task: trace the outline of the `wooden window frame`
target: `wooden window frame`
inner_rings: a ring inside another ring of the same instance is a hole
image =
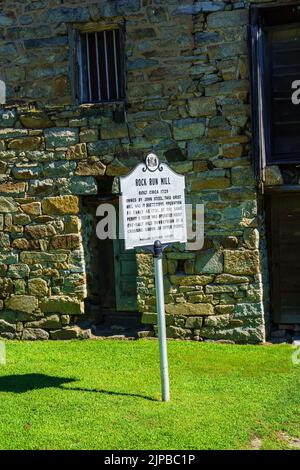
[[[252,123],[253,160],[256,178],[259,182],[263,180],[264,168],[268,165],[300,164],[300,150],[297,158],[276,159],[272,154],[271,136],[272,138],[271,123],[271,87],[269,86],[271,78],[270,56],[267,55],[268,45],[267,32],[271,29],[278,28],[283,25],[300,23],[300,1],[292,0],[280,1],[275,3],[262,5],[255,5],[250,8],[250,22],[248,30],[249,56],[251,93]],[[296,18],[291,19],[289,10],[296,8],[297,12]],[[281,19],[276,25],[276,13],[280,11],[284,13]]]
[[[126,70],[125,65],[126,61],[125,56],[125,21],[121,19],[113,23],[94,23],[96,22],[81,24],[83,23],[73,24],[68,26],[68,31],[70,47],[70,73],[72,93],[72,101],[77,105],[91,104],[90,105],[121,104],[126,102]],[[82,86],[80,77],[82,68],[80,41],[80,35],[84,33],[93,33],[111,30],[118,29],[120,36],[120,65],[121,69],[119,74],[121,97],[118,99],[94,101],[85,100],[81,90]]]

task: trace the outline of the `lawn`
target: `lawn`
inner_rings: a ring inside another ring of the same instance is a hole
[[[293,365],[291,360],[293,349],[288,345],[250,346],[168,341],[171,391],[171,403],[160,403],[160,386],[157,341],[144,340],[134,341],[75,341],[69,342],[7,342],[7,366],[0,366],[0,449],[207,449],[247,449],[255,447],[266,449],[286,449],[300,442],[300,366]]]

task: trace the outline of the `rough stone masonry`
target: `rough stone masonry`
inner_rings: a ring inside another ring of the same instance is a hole
[[[252,168],[247,39],[248,10],[251,0],[196,1],[188,0],[47,0],[3,0],[1,4],[0,78],[6,86],[6,103],[0,107],[0,335],[6,338],[37,339],[78,337],[80,330],[74,327],[85,315],[87,263],[83,244],[82,197],[96,195],[102,178],[114,177],[114,188],[118,187],[118,177],[125,174],[151,150],[155,152],[175,170],[186,176],[187,202],[205,203],[205,246],[200,252],[187,252],[180,246],[167,252],[164,261],[167,323],[168,336],[173,338],[223,340],[255,343],[265,340],[265,316],[262,276],[266,259],[263,228],[258,210],[259,201]],[[120,122],[115,116],[125,108],[122,104],[75,105],[73,101],[69,27],[76,23],[111,24],[125,19],[126,75],[126,121]],[[136,256],[138,267],[138,307],[144,325],[156,325],[155,298],[152,257],[140,251]]]

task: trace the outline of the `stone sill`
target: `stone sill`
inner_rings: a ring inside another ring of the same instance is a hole
[[[97,103],[86,103],[67,105],[42,105],[35,102],[22,102],[18,101],[14,102],[9,102],[5,104],[0,104],[0,110],[12,109],[16,108],[20,111],[24,112],[29,111],[41,110],[54,112],[58,111],[91,111],[95,110],[104,111],[110,110],[113,111],[121,107],[126,105],[126,100],[120,100],[116,101]]]
[[[264,189],[265,193],[272,193],[276,192],[279,193],[288,192],[300,192],[300,185],[276,185],[272,186],[264,186]]]

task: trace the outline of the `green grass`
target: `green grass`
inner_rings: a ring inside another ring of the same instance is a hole
[[[7,342],[7,366],[0,366],[0,449],[204,449],[249,449],[254,436],[261,438],[263,449],[288,449],[289,443],[280,438],[281,432],[295,438],[300,438],[300,366],[293,365],[291,360],[293,349],[289,346],[244,346],[172,341],[168,342],[171,391],[171,403],[160,403],[160,385],[158,359],[158,345],[156,341],[143,340],[133,341],[98,341],[46,342]]]

